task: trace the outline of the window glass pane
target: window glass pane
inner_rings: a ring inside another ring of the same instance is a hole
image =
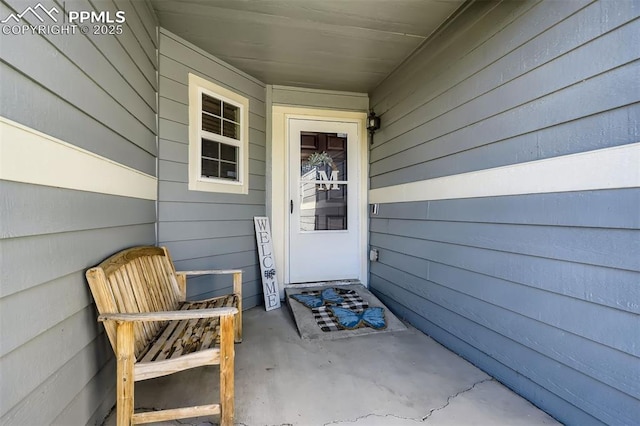
[[[219,160],[211,160],[203,158],[202,161],[202,176],[210,178],[219,178]]]
[[[238,148],[234,146],[225,144],[221,144],[221,154],[220,159],[232,162],[237,162],[237,156],[236,158]]]
[[[347,172],[347,139],[346,135],[333,133],[311,132],[301,132],[300,156],[301,164],[300,177],[307,180],[319,179],[342,180],[340,181],[348,180]]]
[[[223,133],[224,136],[232,138],[238,140],[240,139],[240,134],[239,125],[225,120],[223,123],[224,130]]]
[[[306,231],[347,230],[347,184],[341,184],[337,185],[302,181],[301,184],[300,231]]]
[[[221,129],[221,119],[207,114],[208,113],[202,113],[202,129],[209,132],[217,134],[222,134]]]
[[[225,179],[236,180],[237,180],[237,165],[232,163],[228,163],[222,162],[220,164],[220,177]]]
[[[221,100],[202,94],[202,107],[203,111],[205,111],[220,117],[221,115]]]
[[[239,148],[234,146],[205,139],[202,139],[202,176],[210,178],[220,178],[232,180],[238,180],[238,167],[237,160]]]
[[[347,134],[315,132],[300,132],[300,159],[301,163],[300,178],[300,195],[301,199],[300,222],[300,231],[306,231],[347,230],[347,184],[334,182],[347,180]]]
[[[231,120],[235,122],[239,122],[239,108],[233,105],[229,104],[225,102],[224,104],[223,102],[223,109],[224,113],[223,117],[226,119]]]
[[[219,155],[219,143],[205,139],[202,139],[202,156],[204,157],[217,158],[215,159],[220,158]]]

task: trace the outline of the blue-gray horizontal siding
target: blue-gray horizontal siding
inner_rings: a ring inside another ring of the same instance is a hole
[[[258,266],[253,223],[253,216],[263,216],[265,212],[265,166],[266,162],[265,141],[266,122],[265,85],[204,52],[169,32],[161,29],[160,44],[160,104],[159,195],[159,243],[168,247],[177,268],[181,270],[243,268],[243,303],[246,308],[259,304],[262,297],[261,283]],[[188,127],[189,123],[188,76],[190,72],[249,98],[249,193],[245,195],[214,193],[188,190]],[[211,297],[230,291],[232,284],[230,277],[205,277],[188,279],[188,296],[194,298]]]
[[[527,41],[517,49],[509,52],[498,51],[505,55],[498,59],[486,52],[495,43],[488,43],[467,55],[476,58],[477,65],[469,61],[469,67],[451,69],[434,79],[442,86],[430,81],[418,91],[428,99],[416,100],[414,95],[387,111],[375,106],[383,116],[384,126],[376,135],[376,143],[371,152],[372,187],[382,186],[534,160],[636,142],[640,124],[640,90],[637,79],[640,51],[639,23],[634,20],[640,13],[638,2],[622,2],[618,6],[594,3]],[[586,26],[600,16],[602,8],[620,8],[599,26],[590,26],[583,31],[575,32],[575,26]],[[528,58],[540,51],[545,52],[545,62],[541,64]],[[522,31],[519,20],[511,24],[513,31]],[[543,4],[534,8],[531,12],[551,6]],[[511,33],[495,35],[500,39],[508,37]],[[559,37],[564,32],[571,33],[573,37]],[[513,75],[506,77],[504,67]],[[514,74],[511,68],[518,68],[519,74]],[[372,102],[383,102],[374,96]],[[440,93],[432,98],[432,91]],[[571,2],[574,8],[579,2]],[[524,70],[522,63],[529,64]]]
[[[123,37],[85,36],[78,37],[54,35],[46,36],[35,35],[3,36],[1,53],[3,62],[2,67],[3,101],[0,105],[0,114],[33,128],[116,161],[155,175],[154,158],[157,153],[155,134],[156,120],[155,87],[148,81],[156,75],[144,75],[138,64],[148,56],[133,56],[124,46],[139,44],[130,28],[125,25]],[[0,15],[5,16],[15,10],[22,11],[25,2],[14,0],[0,5]],[[78,2],[77,7],[86,6],[86,10],[94,10],[89,2]],[[47,7],[54,2],[42,2]]]
[[[111,348],[101,326],[97,323],[95,309],[84,275],[85,270],[125,247],[156,242],[156,210],[155,201],[0,180],[0,333],[2,340],[0,347],[0,424],[100,424],[115,402],[115,365]],[[156,176],[157,136],[156,112],[157,68],[155,18],[147,5],[118,0],[107,3],[81,1],[67,2],[67,9],[106,11],[126,10],[126,19],[121,36],[65,35],[2,35],[0,46],[0,115],[51,136],[147,174]],[[8,0],[0,3],[0,17],[23,11],[27,5],[24,1]],[[61,3],[44,0],[42,6],[62,10]],[[32,17],[27,15],[22,19],[33,24]]]
[[[5,424],[47,424],[64,412],[68,404],[87,391],[92,397],[83,409],[83,422],[100,422],[114,401],[114,369],[112,351],[96,318],[95,308],[84,275],[85,270],[120,249],[134,245],[155,243],[155,209],[153,201],[142,200],[32,185],[2,182],[0,204],[3,222],[13,225],[0,241],[2,257],[2,292],[0,296],[0,333],[3,337],[1,348],[1,370],[3,381],[0,398],[3,402],[1,422]],[[41,207],[34,219],[34,197],[49,200],[50,204]],[[100,214],[93,220],[86,220],[95,207],[111,217],[104,221]],[[75,226],[70,220],[83,212],[87,213]],[[68,201],[79,209],[69,215]],[[107,407],[101,407],[104,400],[111,401]],[[123,207],[128,213],[120,214]],[[73,410],[68,415],[78,415]],[[106,368],[110,373],[101,373]]]
[[[370,285],[389,307],[450,348],[459,353],[567,424],[636,424],[640,412],[640,188],[382,204],[377,215],[370,216],[370,244],[380,250],[379,262],[370,263]],[[571,2],[476,2],[371,94],[371,104],[382,118],[383,128],[376,133],[371,153],[371,189],[640,142],[640,38],[640,5],[636,2],[581,1]]]
[[[610,246],[608,254],[627,253],[630,269],[593,262],[593,253],[607,257],[606,248],[594,241],[579,242],[592,231],[600,232],[608,245],[606,229],[568,227],[556,225],[517,225],[522,228],[514,232],[512,223],[492,223],[492,232],[486,234],[486,224],[437,219],[381,218],[372,216],[370,243],[380,250],[380,261],[371,264],[371,287],[386,301],[391,298],[399,307],[401,315],[417,314],[487,354],[563,399],[597,417],[605,423],[631,424],[638,413],[640,394],[640,305],[639,266],[640,252],[640,230],[617,229],[628,236],[628,242],[617,248]],[[455,201],[425,202],[439,211],[456,210]],[[571,424],[578,419],[569,411],[553,414]],[[476,210],[473,202],[490,203],[490,199],[466,200],[469,214]],[[379,207],[381,215],[390,210],[403,204],[385,204]],[[575,236],[553,241],[565,230],[575,231]],[[446,311],[447,321],[438,321],[439,310]],[[514,205],[527,196],[517,196],[510,200]],[[635,199],[640,198],[640,190],[631,190]],[[517,389],[526,395],[531,388]],[[592,395],[596,389],[600,396],[594,400]]]
[[[284,105],[305,108],[314,108],[336,110],[368,112],[369,102],[367,93],[348,92],[326,91],[314,89],[306,89],[297,87],[279,86],[272,86],[271,91],[271,101],[273,105]]]

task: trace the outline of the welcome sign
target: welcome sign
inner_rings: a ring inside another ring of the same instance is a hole
[[[257,245],[259,255],[264,297],[266,312],[281,307],[280,303],[279,290],[273,254],[272,239],[270,229],[269,221],[267,217],[254,217],[254,221]]]

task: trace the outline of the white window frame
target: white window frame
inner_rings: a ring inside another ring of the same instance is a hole
[[[211,192],[242,194],[248,194],[249,172],[249,162],[248,158],[249,144],[249,103],[248,99],[232,91],[193,74],[189,73],[189,181],[188,190]],[[208,95],[238,107],[240,111],[240,139],[238,140],[202,130],[202,94]],[[202,138],[238,147],[237,165],[238,169],[238,180],[204,177],[201,172],[202,152]]]

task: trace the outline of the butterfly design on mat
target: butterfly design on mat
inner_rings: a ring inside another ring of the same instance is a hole
[[[320,294],[294,294],[289,297],[303,304],[309,308],[316,308],[322,306],[326,304],[338,304],[342,303],[344,299],[332,288],[324,289]]]
[[[384,315],[384,311],[382,307],[373,307],[365,309],[360,313],[347,309],[333,306],[328,308],[333,314],[341,328],[348,329],[354,329],[362,326],[363,324],[377,330],[380,330],[386,328],[386,323]]]

